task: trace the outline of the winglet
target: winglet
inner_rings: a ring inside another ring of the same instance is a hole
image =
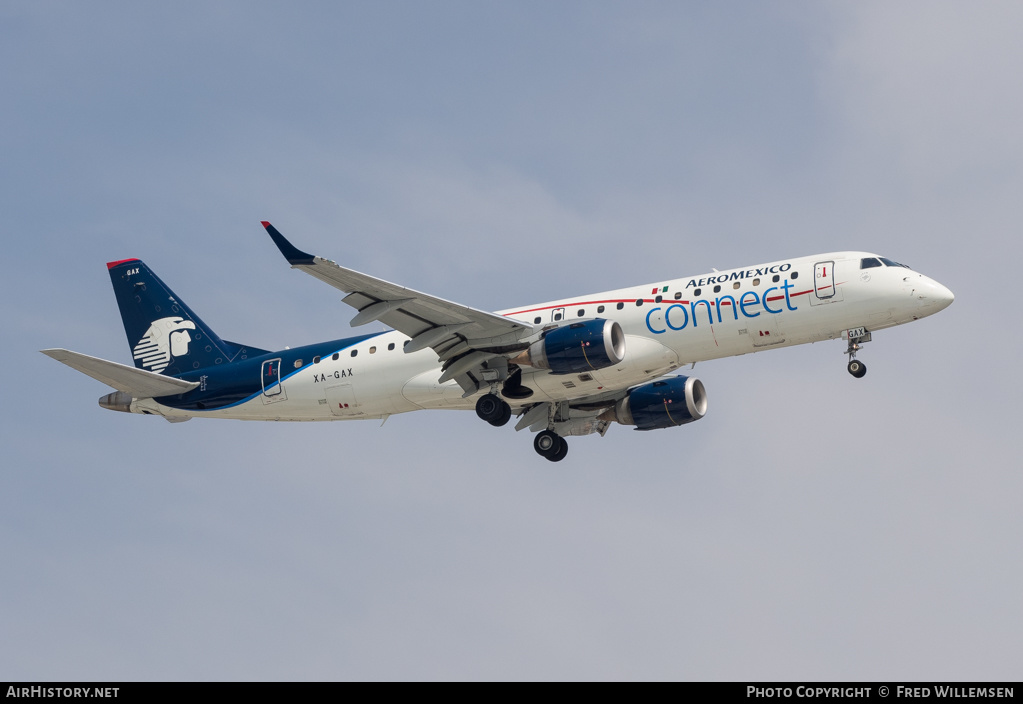
[[[261,223],[286,259],[294,266],[304,264],[312,264],[314,261],[314,256],[298,249],[293,245],[273,226],[267,221],[261,221]]]

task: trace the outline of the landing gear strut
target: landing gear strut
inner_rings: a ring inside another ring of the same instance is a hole
[[[850,335],[848,338],[848,346],[846,352],[849,358],[847,369],[850,374],[856,378],[861,378],[866,374],[867,368],[865,364],[856,359],[856,354],[861,348],[861,343],[869,342],[871,338],[869,333],[860,328],[857,332],[861,333],[857,336]]]
[[[568,445],[564,438],[549,430],[543,430],[537,434],[534,440],[534,448],[538,454],[553,462],[557,462],[563,459],[567,455],[568,449]]]
[[[491,393],[483,396],[476,402],[476,410],[478,417],[496,427],[504,426],[511,417],[511,409],[508,404],[495,394]]]

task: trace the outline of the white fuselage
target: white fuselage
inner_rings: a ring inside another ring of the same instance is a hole
[[[619,322],[627,338],[623,362],[583,374],[557,374],[526,367],[521,382],[535,393],[525,401],[509,401],[513,408],[545,401],[569,401],[609,393],[647,382],[686,364],[841,337],[846,330],[861,328],[871,332],[916,320],[942,310],[953,301],[952,293],[938,282],[902,266],[861,267],[862,260],[878,256],[862,252],[837,252],[648,284],[502,311],[503,315],[534,325],[556,325],[599,317]],[[134,401],[131,411],[165,415],[277,420],[331,420],[377,418],[420,409],[472,409],[479,394],[467,396],[456,382],[438,383],[442,366],[430,348],[406,355],[401,351],[408,336],[391,330],[317,358],[286,360],[279,384],[225,409],[186,412],[164,406],[153,399]]]

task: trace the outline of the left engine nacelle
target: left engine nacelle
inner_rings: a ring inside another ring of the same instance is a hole
[[[626,397],[618,402],[615,407],[601,415],[602,419],[615,421],[625,425],[635,425],[637,430],[647,430],[674,427],[701,419],[707,412],[707,397],[704,386],[699,379],[683,376],[678,376],[648,383],[631,389]]]
[[[511,361],[541,369],[548,369],[555,374],[580,373],[602,369],[620,363],[625,358],[625,337],[619,322],[602,319],[596,319],[570,324],[551,330],[541,339],[531,344],[528,349]]]

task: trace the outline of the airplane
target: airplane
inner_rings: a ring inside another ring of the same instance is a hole
[[[109,410],[161,416],[174,423],[200,417],[282,421],[378,419],[421,409],[474,410],[484,422],[501,427],[516,415],[515,429],[534,431],[534,450],[549,461],[558,462],[568,454],[567,437],[606,433],[612,422],[645,430],[672,428],[702,419],[707,411],[707,392],[700,379],[672,372],[699,362],[833,339],[847,341],[848,373],[860,379],[867,369],[856,355],[875,332],[935,314],[953,303],[953,293],[943,285],[891,259],[869,252],[834,252],[679,278],[491,313],[435,297],[352,270],[297,248],[265,220],[262,225],[290,265],[340,290],[355,312],[352,328],[379,320],[391,330],[274,351],[221,339],[138,258],[107,263],[134,362],[134,367],[62,349],[45,349],[43,353],[116,389],[98,400]]]

